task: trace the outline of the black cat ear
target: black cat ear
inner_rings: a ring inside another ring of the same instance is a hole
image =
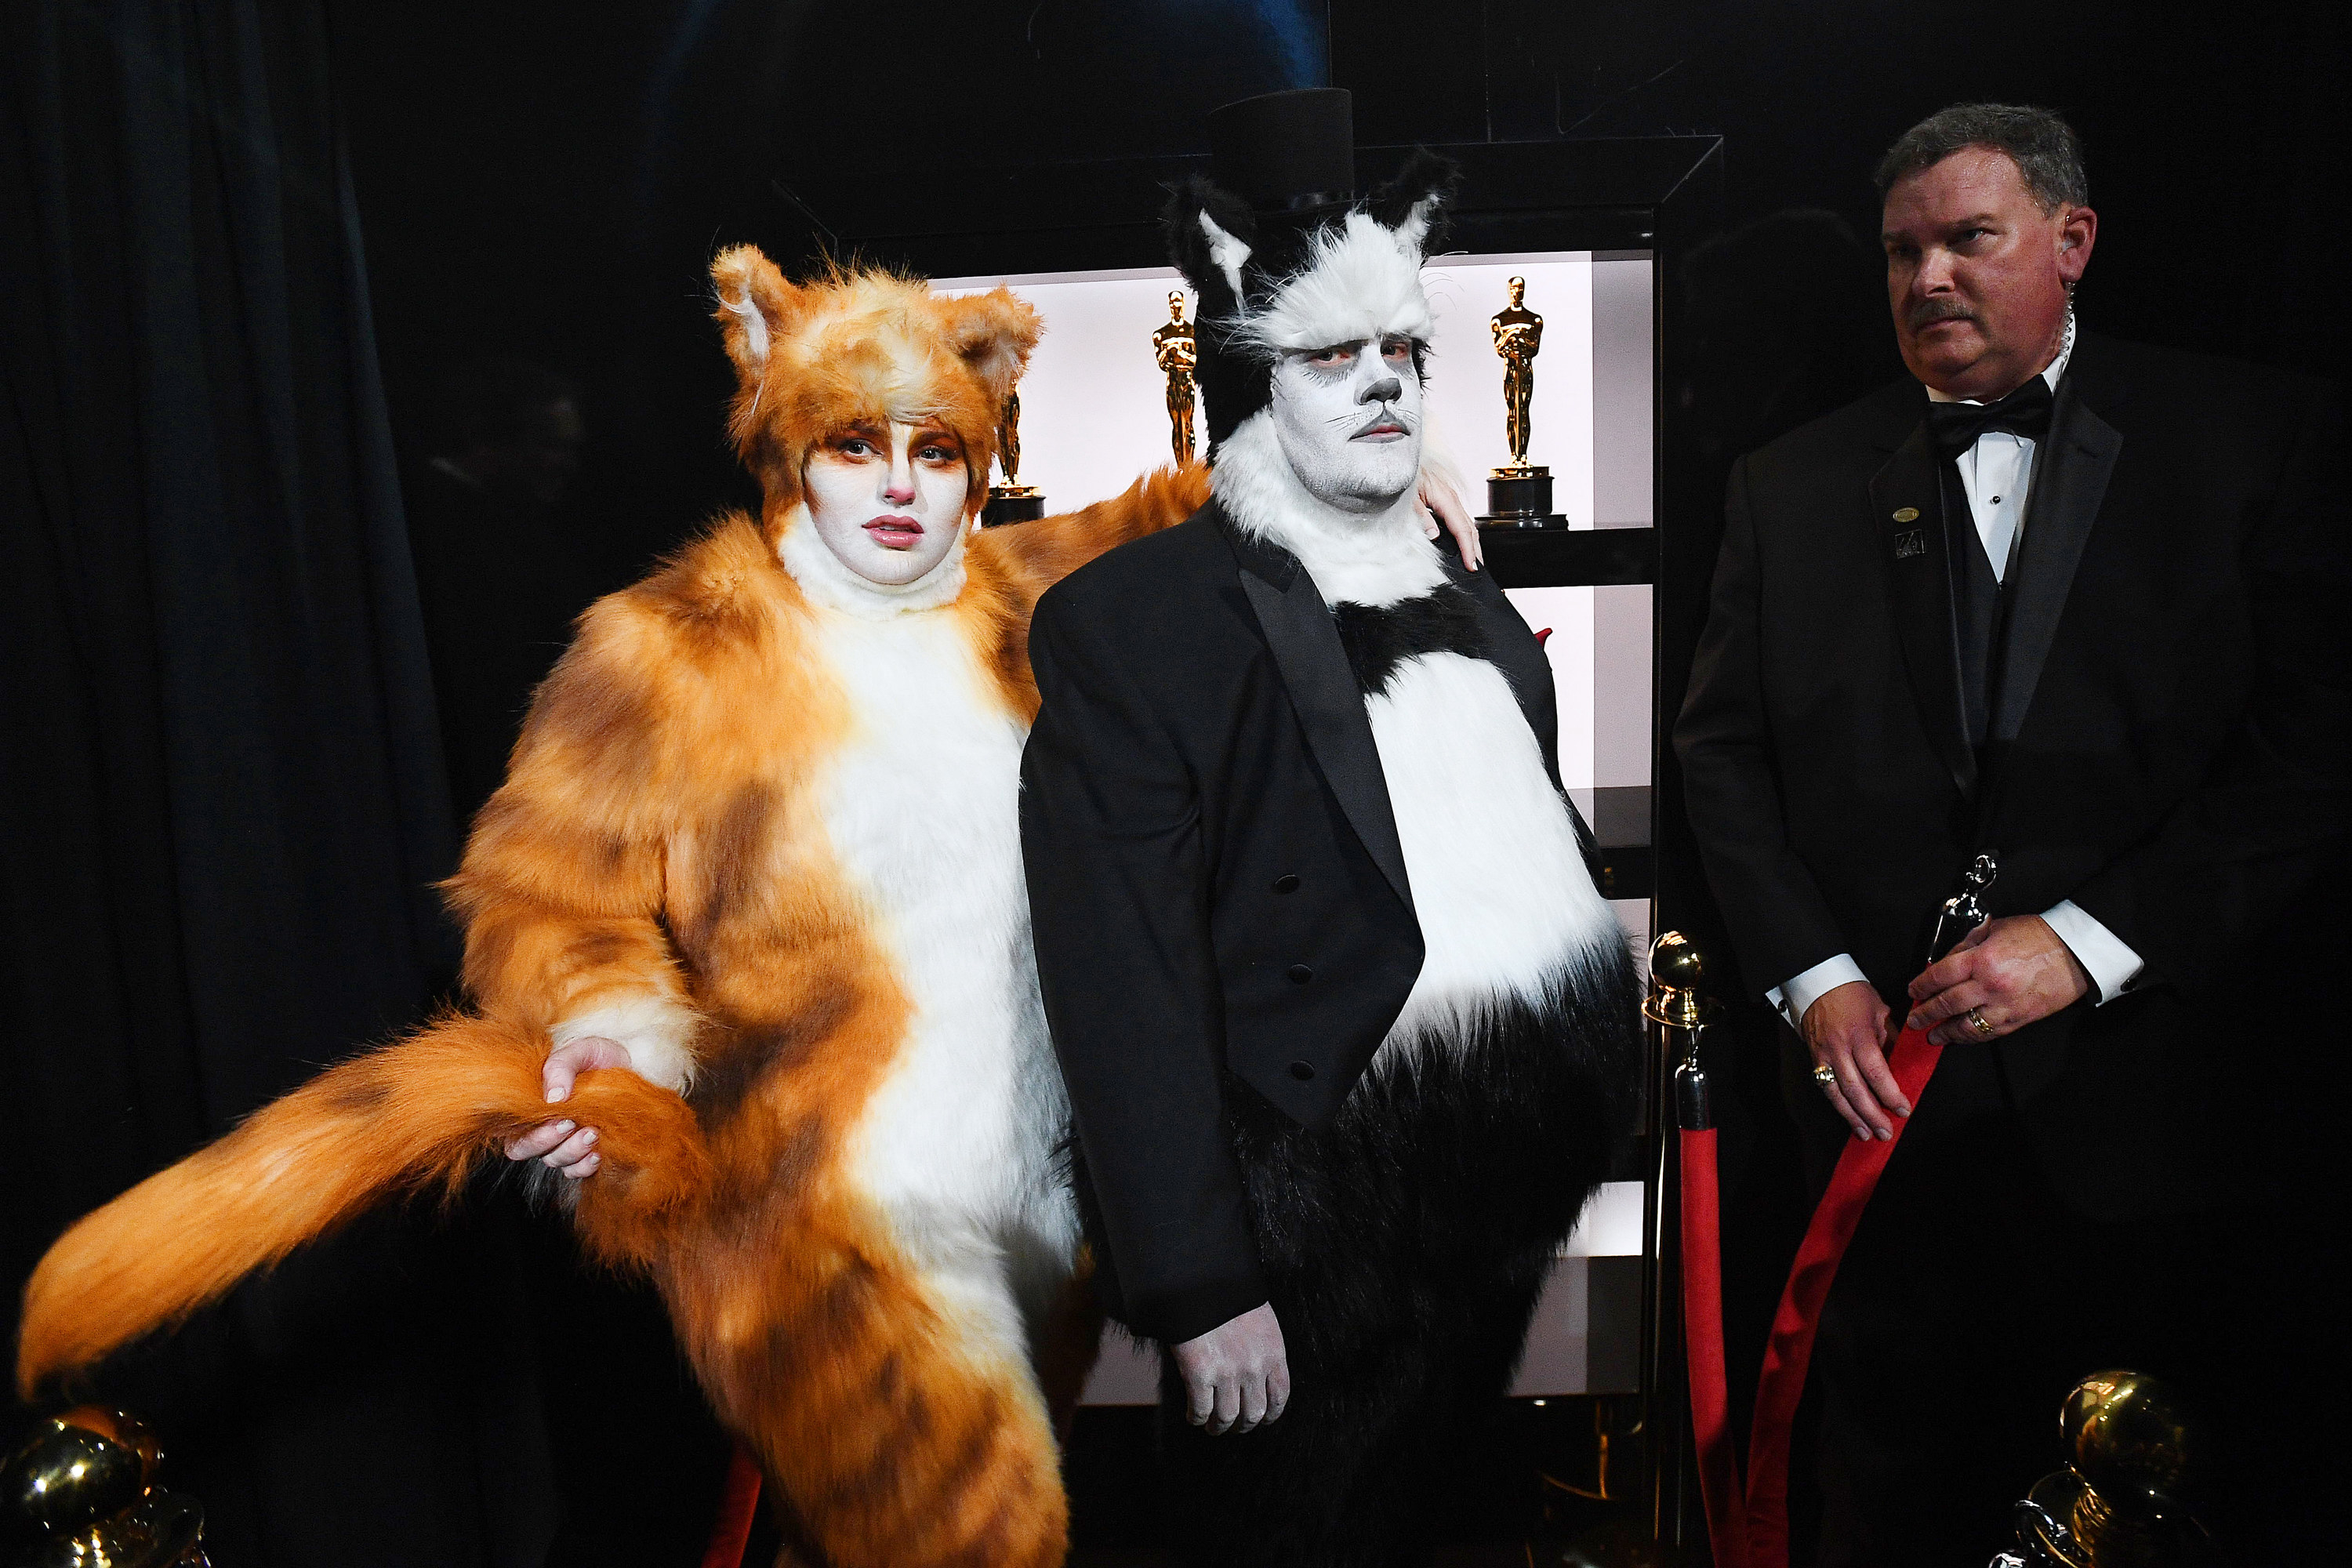
[[[1162,216],[1171,259],[1206,305],[1222,299],[1230,302],[1212,307],[1215,314],[1228,314],[1243,294],[1243,268],[1252,255],[1256,223],[1245,202],[1198,174],[1176,188]]]
[[[1415,148],[1395,177],[1374,192],[1367,209],[1373,217],[1427,256],[1435,250],[1446,233],[1445,211],[1458,188],[1462,169],[1452,160],[1424,148]]]

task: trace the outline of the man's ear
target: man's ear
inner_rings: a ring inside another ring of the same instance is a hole
[[[1445,212],[1460,182],[1461,169],[1454,161],[1425,148],[1415,148],[1395,178],[1377,190],[1368,205],[1370,215],[1423,256],[1430,255],[1445,237]]]
[[[1043,331],[1042,321],[1034,309],[1007,289],[1002,287],[984,294],[940,300],[946,334],[950,346],[981,379],[992,397],[992,416],[1017,382]]]
[[[740,384],[748,389],[761,383],[773,343],[792,317],[799,292],[755,245],[740,245],[721,252],[711,264],[710,274],[714,287],[714,319],[720,324],[726,350],[737,368]]]
[[[2084,273],[2095,243],[2098,216],[2088,206],[2072,206],[2062,215],[2059,231],[2058,269],[2062,281],[2070,288],[2078,283]]]

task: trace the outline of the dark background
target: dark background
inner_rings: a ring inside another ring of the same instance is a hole
[[[1726,140],[1725,235],[1674,277],[1688,308],[1666,386],[1707,410],[1706,468],[1895,374],[1874,256],[1870,164],[1901,129],[1950,100],[1993,98],[2056,107],[2083,132],[2103,232],[2081,309],[2098,331],[2340,375],[2346,24],[2336,5],[1668,3],[1429,5],[1145,0],[849,6],[800,1],[369,5],[332,0],[23,0],[0,32],[0,748],[8,1005],[0,1014],[0,1285],[8,1296],[60,1226],[346,1049],[419,1017],[448,986],[454,945],[426,888],[453,866],[466,795],[449,800],[407,534],[446,374],[482,354],[519,355],[577,383],[586,434],[578,475],[499,582],[518,626],[554,626],[749,490],[719,438],[728,374],[708,319],[703,267],[719,244],[755,239],[790,267],[838,234],[887,228],[984,164],[1057,164],[1203,151],[1202,113],[1228,99],[1290,85],[1352,88],[1362,143],[1718,133]],[[694,1561],[723,1456],[642,1296],[575,1279],[558,1233],[490,1181],[457,1224],[388,1215],[259,1284],[100,1381],[164,1425],[177,1481],[206,1500],[221,1564]],[[1760,1216],[1734,1268],[1766,1278],[1777,1181],[1769,1072],[1753,1073],[1741,1169]]]
[[[714,413],[730,384],[707,319],[702,270],[716,245],[753,239],[783,261],[814,254],[815,228],[778,190],[860,188],[868,212],[816,211],[836,234],[875,227],[869,214],[910,209],[971,164],[1205,152],[1204,110],[1248,92],[1325,83],[1352,89],[1361,143],[1720,132],[1727,138],[1727,222],[1735,226],[1788,208],[1826,208],[1874,242],[1871,164],[1897,133],[1937,106],[1976,97],[2045,104],[2067,113],[2084,138],[2105,232],[2082,304],[2085,320],[2118,334],[2333,373],[2346,338],[2327,289],[2345,240],[2342,8],[2317,4],[2197,7],[2008,1],[1958,8],[1857,0],[1806,5],[1618,0],[1582,5],[1171,0],[892,5],[886,21],[851,7],[719,0],[578,7],[519,0],[496,6],[349,6],[335,39],[395,432],[421,425],[436,375],[452,360],[490,345],[541,360],[588,387],[597,527],[655,551],[740,488]],[[1772,311],[1815,257],[1766,255],[1724,282]],[[1847,281],[1853,310],[1879,324],[1875,268]],[[1769,353],[1787,328],[1759,318],[1730,352]]]

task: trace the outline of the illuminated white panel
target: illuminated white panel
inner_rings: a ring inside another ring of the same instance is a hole
[[[1485,480],[1488,470],[1510,460],[1504,416],[1503,363],[1494,353],[1489,320],[1508,304],[1507,279],[1526,277],[1525,305],[1544,318],[1544,333],[1535,369],[1528,462],[1551,468],[1555,507],[1578,529],[1593,525],[1592,262],[1585,253],[1552,253],[1546,256],[1439,258],[1423,269],[1424,287],[1438,323],[1428,369],[1428,399],[1433,418],[1469,481],[1473,511],[1486,510]]]
[[[1012,279],[954,279],[937,281],[936,291],[956,295],[982,291],[1004,282],[1042,314],[1046,331],[1021,383],[1022,482],[1043,489],[1049,510],[1067,510],[1119,492],[1144,471],[1172,461],[1163,374],[1156,363],[1150,334],[1169,319],[1167,294],[1183,286],[1173,268],[1044,275]],[[1205,447],[1206,424],[1196,419],[1198,443]],[[1197,303],[1187,294],[1186,314],[1191,320]]]
[[[1543,644],[1554,674],[1559,725],[1558,765],[1564,788],[1589,789],[1594,784],[1594,589],[1587,585],[1506,589],[1506,595],[1534,632],[1549,632]]]

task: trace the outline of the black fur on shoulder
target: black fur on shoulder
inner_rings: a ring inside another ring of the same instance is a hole
[[[1474,598],[1457,584],[1446,582],[1429,594],[1380,607],[1343,602],[1332,606],[1339,635],[1360,690],[1369,697],[1382,694],[1401,663],[1416,656],[1446,651],[1476,659],[1490,659],[1489,643]]]
[[[1367,212],[1384,226],[1394,230],[1408,220],[1415,205],[1427,199],[1433,203],[1421,247],[1423,257],[1438,254],[1450,228],[1447,215],[1461,183],[1462,167],[1451,159],[1423,147],[1415,147],[1395,177],[1378,188],[1367,204]]]

